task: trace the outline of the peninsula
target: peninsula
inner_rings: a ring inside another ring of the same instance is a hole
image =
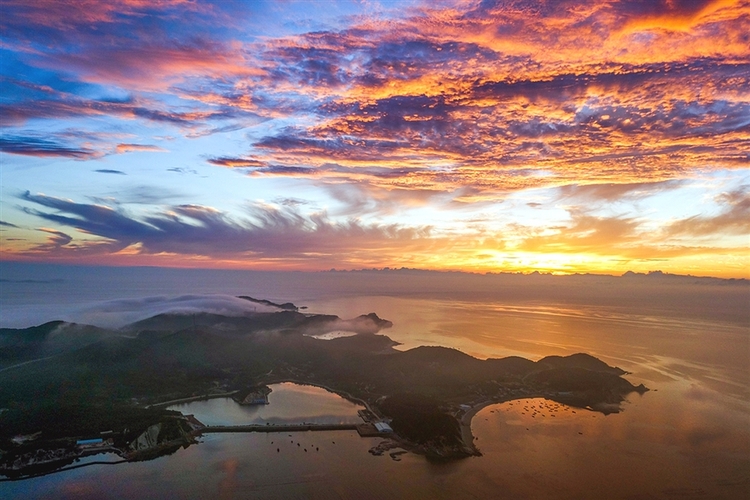
[[[292,304],[245,298],[277,309],[271,312],[255,312],[233,317],[214,314],[161,314],[116,330],[56,321],[28,329],[0,329],[0,475],[22,477],[66,466],[85,454],[114,451],[127,460],[140,460],[171,452],[195,442],[195,436],[210,430],[189,416],[164,409],[167,402],[231,395],[240,403],[263,403],[267,384],[290,381],[323,387],[366,406],[362,425],[392,430],[392,437],[404,447],[433,459],[452,459],[478,454],[469,426],[472,414],[484,405],[521,398],[542,397],[569,405],[604,413],[617,412],[627,393],[647,391],[642,384],[636,387],[621,376],[626,373],[587,354],[545,357],[536,362],[518,357],[479,360],[452,348],[420,347],[403,351],[381,331],[393,325],[373,313],[346,320],[331,315],[305,314]],[[342,331],[352,334],[324,340],[326,333]]]

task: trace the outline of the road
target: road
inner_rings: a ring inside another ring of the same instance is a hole
[[[311,431],[353,430],[357,430],[356,424],[272,424],[266,425],[250,424],[248,425],[216,426],[207,426],[195,431],[200,434],[209,433],[251,432],[288,432]]]

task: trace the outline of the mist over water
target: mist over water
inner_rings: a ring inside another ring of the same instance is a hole
[[[309,307],[305,312],[335,314],[345,319],[372,312],[393,322],[393,328],[380,332],[401,343],[399,350],[428,344],[452,347],[481,358],[516,355],[535,360],[547,355],[586,352],[630,372],[625,378],[652,389],[643,395],[631,394],[622,413],[609,416],[583,411],[538,415],[533,419],[507,403],[486,408],[475,416],[472,427],[484,456],[441,465],[428,463],[420,456],[408,455],[400,462],[367,454],[371,440],[331,433],[339,448],[316,458],[270,454],[267,436],[212,437],[204,443],[152,462],[101,468],[94,467],[0,487],[0,491],[19,492],[34,499],[67,491],[70,498],[107,497],[100,484],[104,477],[135,492],[148,489],[161,496],[179,490],[193,496],[211,496],[222,487],[234,497],[248,491],[263,499],[297,494],[325,498],[334,491],[345,497],[363,495],[361,482],[372,482],[369,496],[387,495],[442,498],[496,497],[503,498],[743,498],[750,494],[750,329],[747,284],[644,278],[513,276],[502,277],[419,272],[293,273],[40,266],[3,263],[0,287],[1,327],[26,327],[54,319],[119,324],[169,310],[187,313],[200,310],[241,315],[252,304],[233,297],[240,294]],[[302,483],[289,480],[293,475],[315,479]],[[273,474],[266,469],[270,459],[276,468]],[[188,474],[189,468],[200,468],[200,473]]]
[[[750,300],[750,285],[747,281],[737,282],[696,278],[642,277],[633,278],[589,275],[570,276],[528,275],[487,275],[407,270],[339,272],[299,272],[181,269],[141,267],[97,267],[1,262],[0,267],[0,303],[4,308],[0,327],[25,327],[33,323],[65,318],[101,302],[150,297],[177,297],[183,295],[248,295],[277,302],[291,301],[298,305],[311,306],[309,312],[335,313],[345,318],[360,315],[372,297],[423,298],[481,304],[490,302],[503,306],[522,305],[540,309],[565,307],[579,315],[599,315],[636,314],[645,317],[689,319],[695,321],[716,321],[750,327],[750,319],[746,311]],[[360,309],[335,311],[313,309],[339,299],[362,298],[354,303]]]

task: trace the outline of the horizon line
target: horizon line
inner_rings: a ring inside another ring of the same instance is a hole
[[[655,269],[643,272],[628,270],[620,274],[601,272],[573,272],[540,270],[526,271],[475,271],[459,269],[437,269],[406,267],[370,267],[343,269],[332,268],[328,269],[264,269],[244,267],[209,267],[178,265],[137,264],[133,265],[113,263],[109,264],[93,263],[74,263],[4,259],[0,256],[0,265],[8,263],[31,265],[99,268],[149,268],[183,270],[230,271],[285,273],[307,273],[311,274],[328,273],[385,272],[412,271],[428,273],[445,274],[459,274],[479,276],[519,276],[592,277],[609,277],[613,278],[636,277],[652,277],[688,278],[722,280],[727,281],[750,281],[750,278],[734,276],[730,277],[673,273]],[[0,281],[7,281],[1,278]]]

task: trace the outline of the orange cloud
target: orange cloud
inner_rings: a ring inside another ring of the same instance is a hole
[[[495,266],[572,270],[599,260],[628,261],[651,258],[694,259],[740,252],[736,239],[748,230],[747,196],[734,191],[719,200],[721,212],[650,223],[631,214],[602,214],[580,209],[584,204],[639,200],[708,172],[745,171],[750,164],[750,2],[707,0],[505,2],[456,2],[447,8],[427,2],[390,19],[356,16],[336,21],[339,27],[270,38],[242,32],[237,19],[225,30],[223,5],[188,2],[5,2],[12,14],[0,21],[9,45],[29,67],[65,73],[68,82],[4,80],[14,95],[0,106],[2,123],[12,128],[68,118],[108,117],[132,125],[169,125],[191,139],[268,122],[243,134],[244,147],[212,152],[209,140],[203,157],[212,165],[236,169],[253,177],[306,179],[341,206],[339,217],[390,216],[428,205],[464,209],[481,207],[533,188],[553,188],[571,218],[542,228],[507,223],[504,233],[484,221],[462,231],[338,220],[276,209],[256,212],[254,223],[188,203],[140,221],[110,210],[38,197],[25,197],[30,214],[101,238],[76,247],[74,242],[48,247],[48,254],[117,252],[119,258],[178,256],[195,261],[211,258],[237,263],[248,255],[263,265],[317,266],[394,264],[491,269]],[[79,138],[8,133],[0,145],[7,154],[95,160],[107,152],[158,151],[145,140],[117,139],[97,148]],[[118,89],[117,98],[92,98],[91,81]],[[233,243],[225,253],[210,249],[218,234]],[[250,234],[268,246],[246,250]],[[291,231],[293,241],[284,240],[281,228]],[[286,246],[297,251],[275,256]],[[175,23],[180,12],[189,22]]]

